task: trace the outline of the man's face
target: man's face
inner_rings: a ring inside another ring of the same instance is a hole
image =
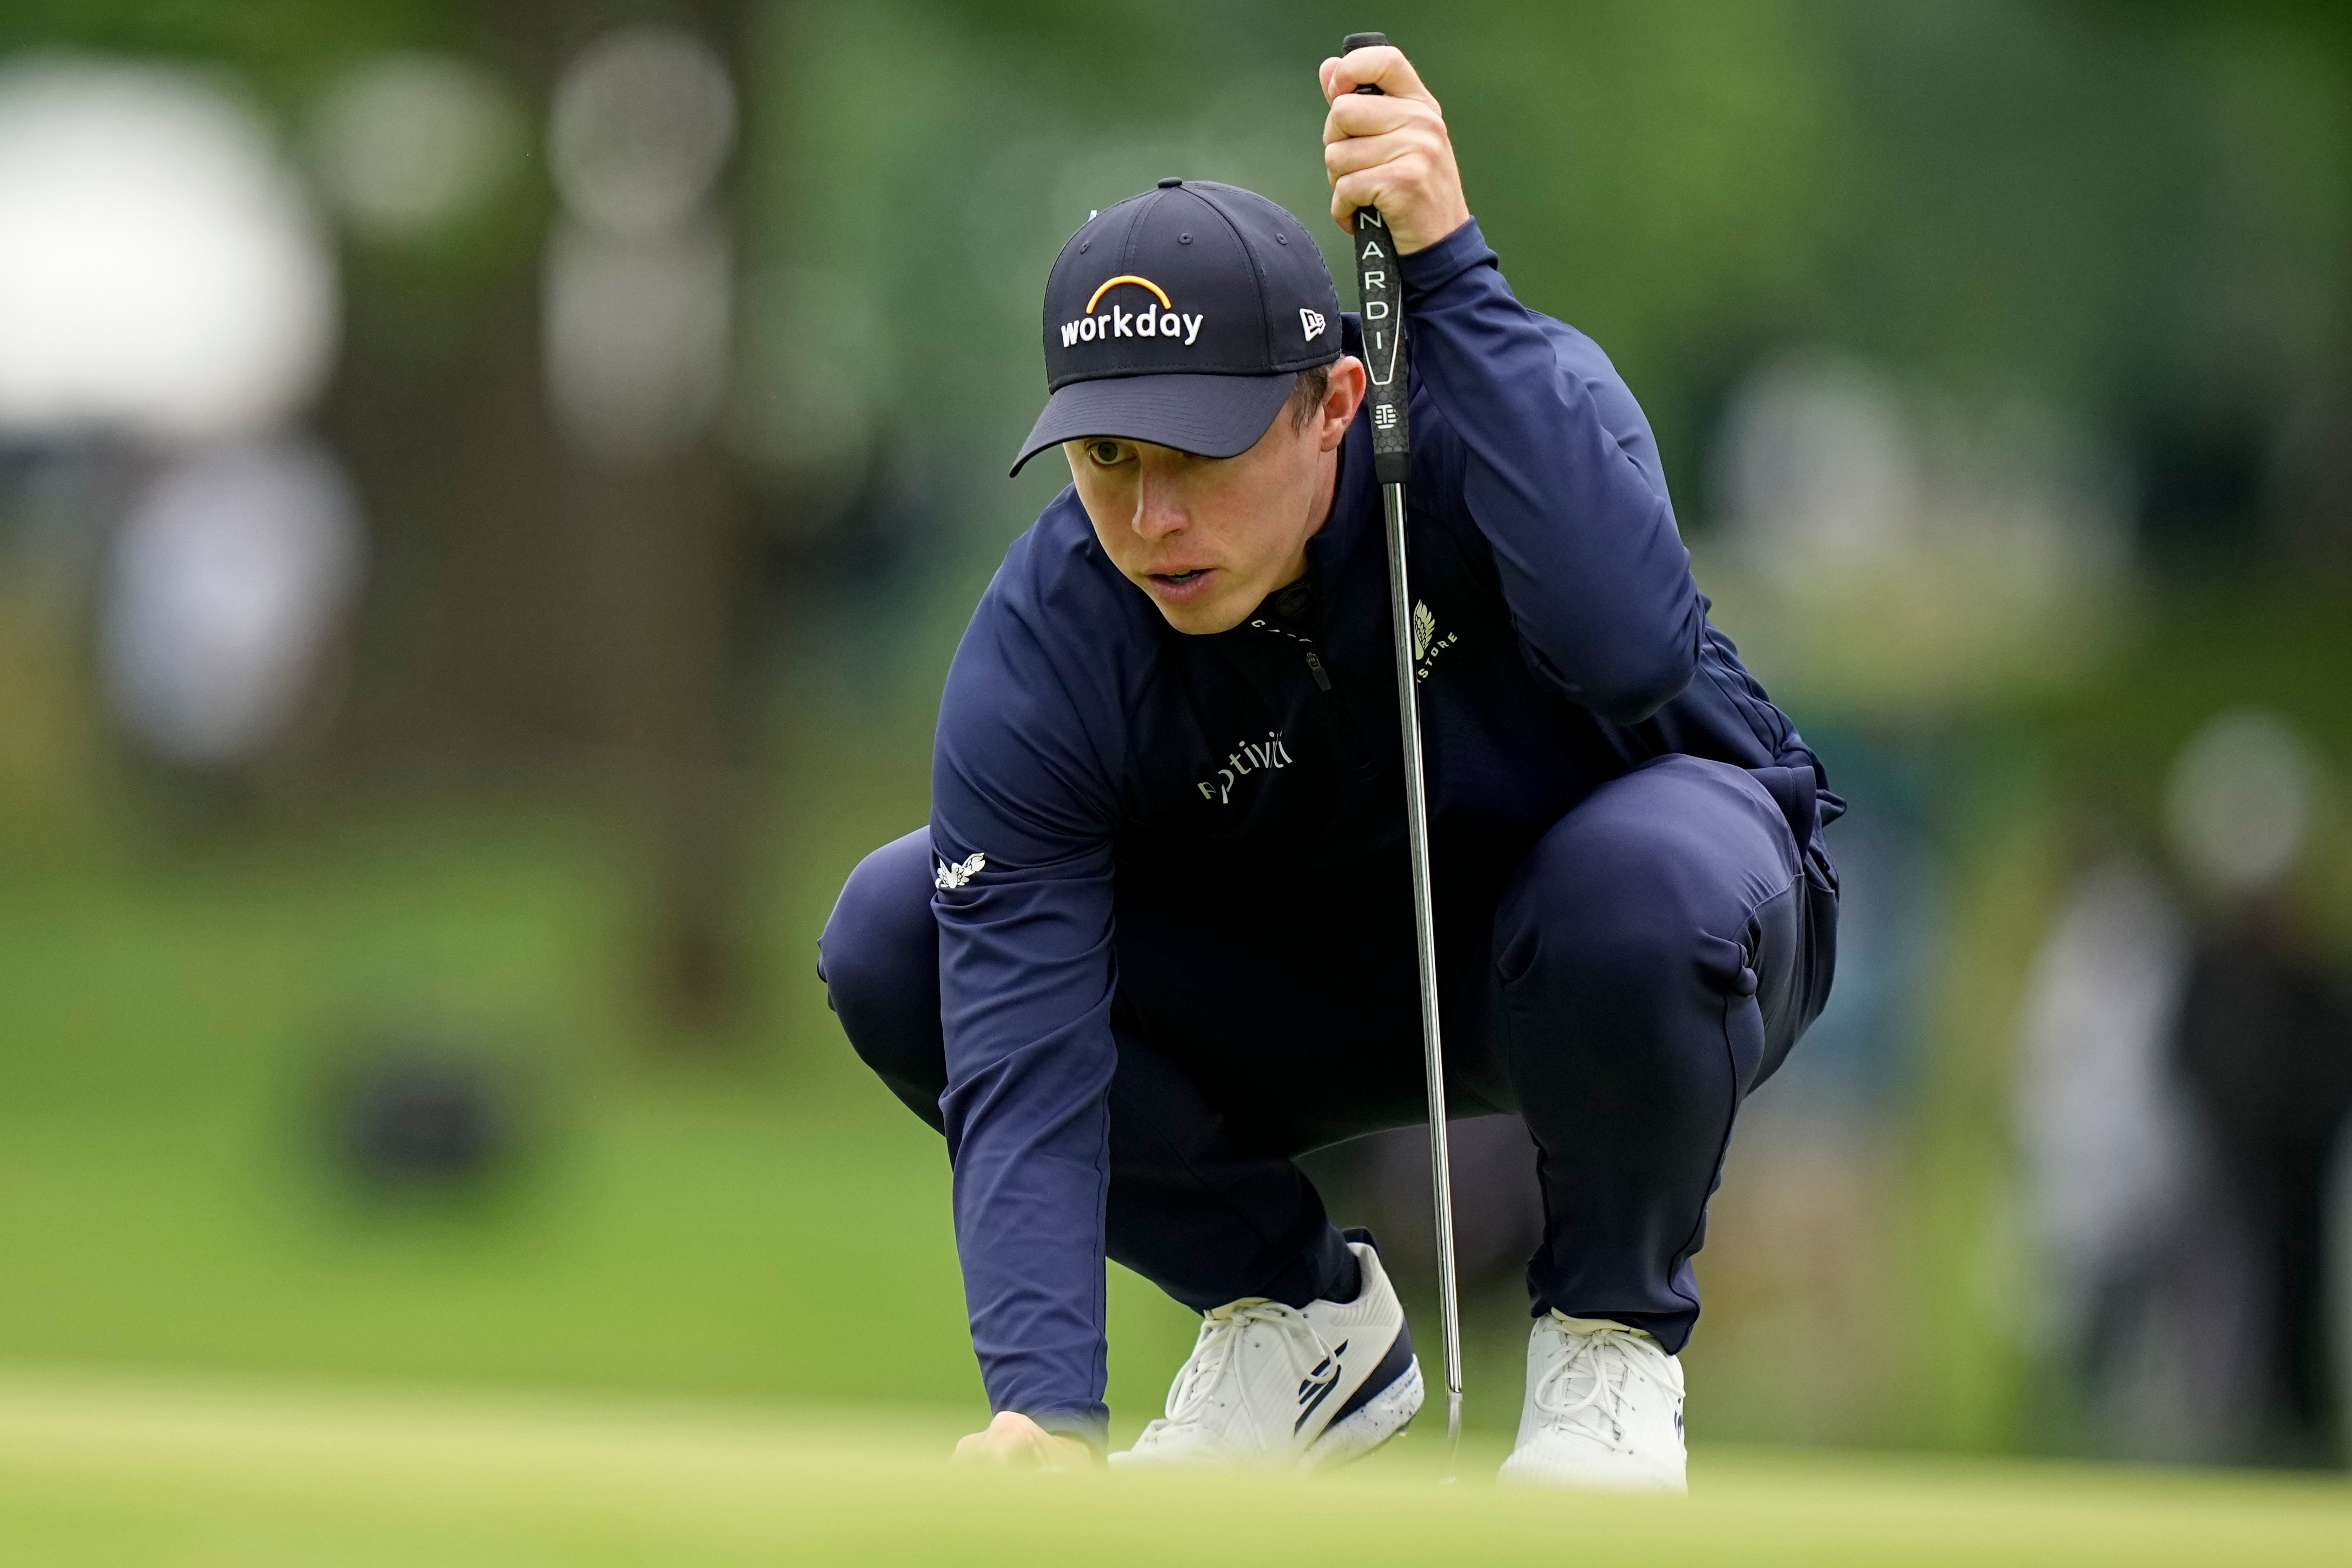
[[[1345,356],[1331,367],[1329,392],[1303,423],[1286,404],[1253,448],[1230,459],[1205,458],[1148,443],[1106,438],[1064,444],[1076,489],[1104,550],[1124,574],[1148,594],[1173,628],[1192,635],[1223,632],[1240,623],[1266,595],[1297,580],[1306,570],[1306,545],[1327,518],[1336,481],[1337,454],[1363,395],[1365,378],[1360,362]]]

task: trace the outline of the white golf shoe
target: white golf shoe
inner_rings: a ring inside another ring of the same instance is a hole
[[[1173,1380],[1163,1417],[1151,1421],[1129,1450],[1111,1455],[1113,1465],[1312,1469],[1367,1454],[1404,1428],[1423,1403],[1423,1382],[1402,1309],[1371,1245],[1350,1241],[1362,1278],[1355,1301],[1315,1301],[1301,1308],[1252,1297],[1207,1312],[1193,1351]]]
[[[1573,1319],[1555,1312],[1536,1322],[1529,1343],[1527,1389],[1516,1448],[1500,1469],[1505,1483],[1624,1491],[1686,1492],[1686,1461],[1683,1426],[1684,1380],[1679,1362],[1647,1333],[1606,1320]]]

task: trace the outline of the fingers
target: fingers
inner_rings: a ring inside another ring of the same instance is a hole
[[[1327,143],[1350,137],[1378,135],[1409,125],[1418,124],[1444,131],[1443,111],[1433,99],[1412,99],[1350,95],[1333,100],[1328,111],[1323,138]]]
[[[1360,135],[1327,141],[1325,152],[1327,179],[1333,188],[1333,217],[1344,231],[1352,232],[1355,207],[1373,206],[1392,212],[1391,195],[1422,191],[1447,162],[1449,148],[1442,124],[1417,120],[1383,134]],[[1415,105],[1421,116],[1432,112]]]
[[[960,1463],[999,1466],[1033,1467],[1040,1463],[1046,1434],[1026,1416],[1012,1412],[999,1412],[984,1430],[967,1435],[957,1442],[953,1458]]]
[[[1388,96],[1434,102],[1410,61],[1392,45],[1360,48],[1344,57],[1324,59],[1318,74],[1328,102],[1354,93],[1360,86],[1373,85]]]
[[[1431,162],[1420,153],[1411,154],[1333,180],[1332,217],[1345,234],[1354,233],[1354,213],[1360,207],[1373,207],[1384,213],[1397,212],[1402,204],[1396,198],[1424,187],[1432,174]]]
[[[1431,135],[1422,127],[1409,127],[1383,134],[1351,138],[1326,144],[1324,156],[1328,180],[1335,180],[1418,153],[1427,160],[1445,145],[1442,137]]]
[[[1419,168],[1433,169],[1445,157],[1450,142],[1446,127],[1434,103],[1352,96],[1335,101],[1327,119],[1324,140],[1327,180],[1336,182],[1348,175],[1420,153],[1423,157]]]
[[[1435,242],[1467,220],[1467,213],[1443,110],[1401,51],[1382,45],[1323,61],[1319,75],[1328,105],[1324,131],[1327,174],[1333,186],[1332,216],[1343,232],[1352,232],[1357,208],[1380,208],[1402,255]],[[1381,89],[1378,94],[1360,94],[1354,89],[1366,84]]]

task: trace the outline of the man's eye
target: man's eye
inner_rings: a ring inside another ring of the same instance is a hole
[[[1109,441],[1098,441],[1089,444],[1088,450],[1091,459],[1099,465],[1111,465],[1120,462],[1124,455],[1123,444]]]

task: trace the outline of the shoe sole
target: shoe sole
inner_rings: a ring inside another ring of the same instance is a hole
[[[1300,1470],[1314,1470],[1349,1463],[1367,1456],[1404,1431],[1423,1406],[1424,1396],[1423,1382],[1416,1356],[1409,1362],[1406,1371],[1344,1419],[1334,1423],[1310,1445],[1298,1462]]]

